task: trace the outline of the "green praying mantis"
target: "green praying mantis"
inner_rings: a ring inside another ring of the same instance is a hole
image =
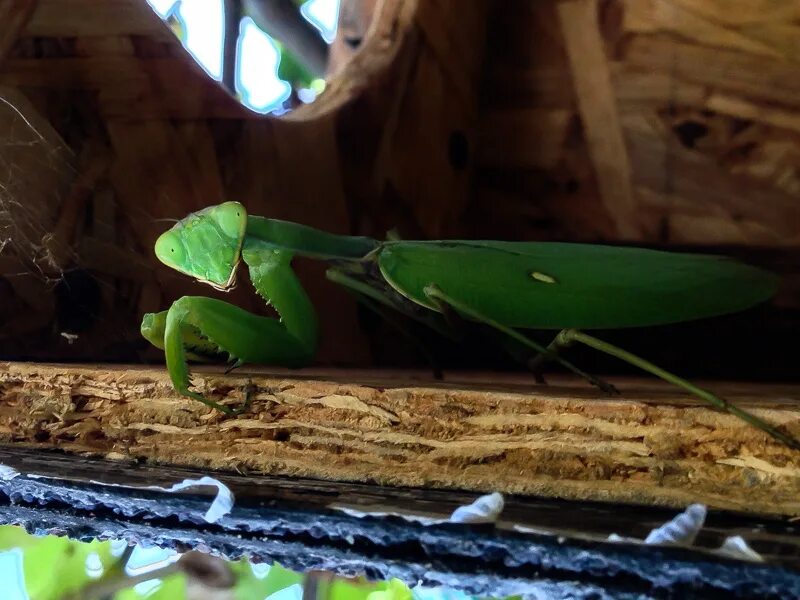
[[[654,326],[710,317],[744,310],[771,298],[778,288],[776,275],[723,257],[666,252],[640,248],[546,242],[376,240],[366,237],[336,235],[295,223],[250,215],[240,202],[226,202],[190,214],[161,235],[155,243],[155,254],[163,264],[223,291],[233,287],[240,260],[247,265],[254,289],[279,314],[279,318],[257,316],[229,303],[209,297],[185,296],[175,301],[167,311],[145,314],[141,327],[142,336],[164,352],[171,380],[177,392],[230,415],[240,412],[213,401],[190,389],[189,359],[197,361],[227,360],[234,368],[246,362],[298,368],[313,361],[318,339],[318,322],[313,305],[293,271],[291,261],[297,255],[328,262],[327,279],[346,287],[368,306],[382,314],[401,313],[445,335],[452,334],[454,320],[478,323],[500,335],[512,347],[525,349],[537,364],[551,360],[609,392],[612,386],[576,367],[562,356],[563,349],[578,342],[611,355],[678,386],[719,409],[731,413],[797,450],[800,442],[756,416],[635,355],[588,334],[583,330]],[[550,345],[542,346],[519,330],[558,330]]]

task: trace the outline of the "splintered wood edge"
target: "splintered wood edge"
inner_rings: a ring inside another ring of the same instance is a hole
[[[649,380],[615,381],[623,396],[610,398],[596,393],[582,382],[568,379],[554,380],[549,387],[522,384],[520,379],[497,376],[439,383],[386,372],[314,371],[279,372],[251,371],[227,375],[210,368],[195,370],[195,383],[206,396],[231,405],[239,404],[245,384],[255,386],[250,411],[238,417],[226,417],[174,392],[164,367],[90,366],[0,362],[0,442],[21,447],[50,448],[119,460],[142,459],[155,463],[213,470],[401,486],[459,489],[480,492],[494,491],[570,499],[632,503],[680,508],[697,501],[714,508],[784,516],[800,514],[800,455],[732,416],[711,409],[670,388]],[[800,386],[754,385],[719,383],[707,387],[794,435],[800,435]]]

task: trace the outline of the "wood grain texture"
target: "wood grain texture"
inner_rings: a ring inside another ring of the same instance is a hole
[[[73,244],[59,254],[76,258],[60,267],[102,280],[93,297],[77,300],[86,307],[101,302],[103,308],[88,315],[80,331],[66,323],[54,323],[52,310],[35,318],[25,345],[18,337],[0,337],[0,355],[62,360],[106,360],[118,351],[134,362],[151,350],[143,345],[137,328],[144,311],[163,310],[178,296],[215,293],[160,266],[151,250],[156,237],[175,220],[208,205],[233,198],[244,203],[250,213],[300,222],[336,233],[382,236],[392,228],[436,238],[458,228],[469,199],[487,1],[465,4],[452,0],[363,2],[363,38],[344,64],[334,65],[323,95],[279,118],[249,110],[203,69],[144,0],[41,0],[26,28],[12,19],[0,19],[0,39],[8,38],[9,54],[0,71],[0,84],[32,104],[78,154],[84,146],[99,147],[110,163],[108,172],[97,178],[76,219],[62,221]],[[324,364],[364,364],[370,360],[353,299],[325,280],[322,267],[298,260],[295,265],[321,316],[323,335],[317,359]],[[270,309],[245,284],[224,298],[250,311],[270,315]],[[0,283],[17,275],[30,256],[0,262]],[[115,217],[95,226],[91,207],[102,202],[116,204]],[[9,314],[37,293],[18,298],[19,283],[10,282]],[[57,215],[63,198],[53,190],[48,209]],[[459,143],[457,161],[451,158],[452,137]],[[66,345],[60,333],[81,334]],[[21,3],[7,3],[17,14]]]
[[[334,371],[284,373],[255,371],[228,377],[207,369],[197,378],[202,390],[219,401],[237,403],[248,380],[257,388],[248,414],[228,419],[174,393],[164,368],[93,367],[15,363],[0,365],[0,440],[14,446],[62,449],[69,452],[208,469],[342,481],[527,494],[551,497],[680,507],[699,501],[712,507],[773,515],[800,515],[800,456],[729,415],[718,413],[658,383],[643,380],[621,382],[622,398],[600,397],[581,383],[564,379],[544,388],[499,376],[454,377],[447,383],[433,383],[418,374]],[[720,383],[709,387],[796,435],[800,430],[800,388],[793,386],[762,386]]]
[[[597,0],[563,0],[557,4],[557,11],[571,67],[572,77],[589,153],[592,159],[602,199],[617,230],[619,238],[625,240],[635,240],[640,238],[639,225],[633,217],[636,210],[631,181],[632,173],[628,152],[623,136],[608,62],[597,16],[598,6]]]
[[[104,0],[100,2],[93,0],[46,0],[40,2],[26,31],[26,35],[36,37],[63,36],[68,37],[120,35],[143,35],[154,36],[168,41],[172,34],[168,26],[151,10],[145,10],[130,0]]]
[[[0,0],[0,23],[4,24],[0,32],[0,63],[4,60],[9,50],[14,44],[19,36],[26,28],[36,8],[37,0]]]
[[[708,0],[608,0],[601,2],[529,2],[510,0],[492,7],[480,118],[483,146],[479,148],[477,206],[486,208],[474,236],[497,236],[504,231],[516,239],[549,239],[622,242],[617,221],[633,222],[645,244],[695,246],[722,244],[744,248],[797,246],[798,219],[786,215],[800,184],[799,94],[797,89],[799,58],[797,10],[793,3]],[[613,197],[634,199],[608,207],[608,192],[596,165],[618,174],[627,154],[631,183],[610,185]],[[559,137],[553,115],[566,113],[584,125]],[[506,144],[492,126],[511,122],[521,114],[529,115],[526,127],[504,128]],[[637,141],[643,122],[652,133],[646,142]],[[687,186],[704,191],[686,198]],[[587,108],[597,114],[591,121],[586,115]],[[492,215],[491,206],[505,207]],[[659,207],[648,199],[661,198]]]

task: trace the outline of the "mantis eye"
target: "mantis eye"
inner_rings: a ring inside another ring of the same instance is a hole
[[[184,247],[178,235],[171,231],[167,231],[160,236],[156,242],[154,250],[157,257],[160,261],[168,266],[175,268],[179,268],[184,263],[186,255]]]
[[[225,235],[233,239],[238,240],[243,236],[246,226],[247,214],[242,204],[238,202],[226,202],[216,207],[212,214],[214,219]]]

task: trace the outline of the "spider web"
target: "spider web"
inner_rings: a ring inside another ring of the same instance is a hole
[[[16,260],[26,269],[18,275],[35,274],[47,280],[58,280],[62,274],[62,266],[52,259],[48,244],[52,239],[62,204],[76,175],[73,154],[58,134],[35,110],[26,98],[14,89],[0,87],[0,265],[5,266],[0,272],[6,277],[16,275],[8,269]]]

